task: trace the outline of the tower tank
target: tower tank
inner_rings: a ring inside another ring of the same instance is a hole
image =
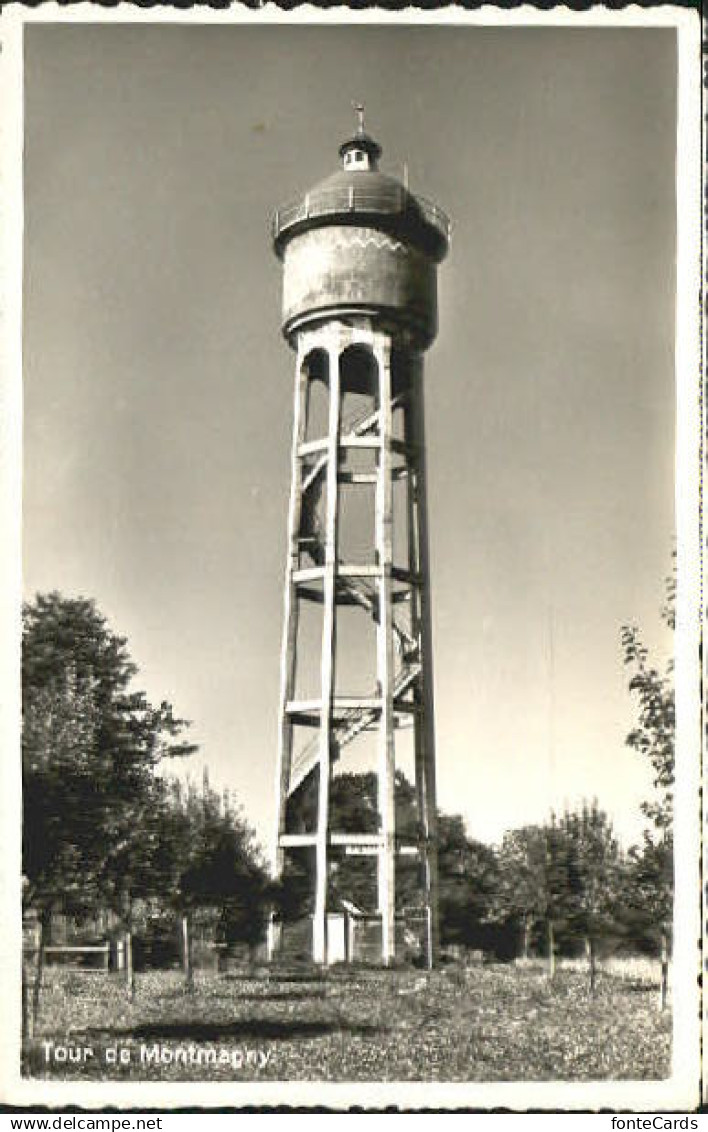
[[[443,212],[376,167],[382,149],[364,130],[361,116],[356,134],[340,146],[341,169],[274,215],[272,237],[283,268],[282,332],[295,352],[291,476],[284,589],[272,865],[274,877],[305,876],[310,891],[297,926],[274,909],[268,936],[269,957],[308,950],[316,963],[365,960],[373,954],[386,966],[412,946],[433,967],[438,949],[436,778],[422,354],[437,332],[437,267],[449,249],[449,223]],[[344,823],[330,796],[342,776],[367,767],[376,780],[374,808]],[[416,827],[396,828],[396,770],[405,764],[413,776]],[[418,894],[404,915],[396,901],[396,859],[405,852],[417,860]],[[357,922],[353,903],[336,905],[331,881],[336,874],[341,893],[358,890],[349,857],[358,857],[368,888],[367,918]]]
[[[277,210],[273,222],[274,249],[283,263],[283,333],[292,345],[298,332],[332,318],[348,319],[367,318],[389,332],[398,347],[418,352],[427,348],[437,333],[437,266],[448,252],[450,229],[448,218],[438,206],[411,192],[399,181],[379,171],[380,145],[363,130],[361,123],[358,132],[340,146],[341,168],[307,192],[304,197]]]

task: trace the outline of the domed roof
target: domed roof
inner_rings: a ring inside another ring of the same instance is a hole
[[[412,194],[400,181],[377,170],[377,160],[382,148],[362,131],[340,146],[341,168],[311,188],[300,200],[277,210],[273,222],[273,240],[276,253],[281,257],[288,241],[304,230],[333,224],[364,225],[390,232],[418,248],[435,261],[443,260],[449,244],[449,220],[436,205]]]
[[[394,202],[400,207],[403,202],[412,202],[416,200],[400,181],[375,169],[340,168],[311,188],[306,195],[311,203],[329,194],[334,196],[345,195],[352,189],[357,199],[365,198],[367,205],[372,208],[380,207],[386,209],[390,203]]]

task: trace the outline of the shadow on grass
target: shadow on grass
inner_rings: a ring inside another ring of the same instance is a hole
[[[229,974],[220,976],[225,983],[257,983],[265,986],[284,983],[304,983],[316,986],[321,986],[330,981],[330,976],[314,974],[300,974],[296,971],[291,974],[265,975],[237,975]]]
[[[330,976],[305,973],[301,975],[299,971],[293,971],[286,974],[270,975],[223,975],[222,978],[229,983],[305,983],[315,986],[319,986],[330,981]]]
[[[288,991],[280,991],[269,993],[265,990],[262,994],[250,993],[238,994],[238,1001],[243,1002],[247,1001],[254,1002],[293,1001],[305,1002],[315,1000],[322,1000],[326,998],[326,993],[324,989],[309,990],[303,989]]]
[[[212,1043],[244,1038],[269,1040],[286,1040],[296,1038],[311,1038],[340,1033],[359,1035],[382,1033],[382,1027],[371,1024],[352,1024],[342,1020],[327,1021],[249,1019],[227,1023],[173,1022],[143,1024],[128,1028],[87,1029],[81,1033],[82,1038],[118,1038],[142,1040],[167,1040]]]

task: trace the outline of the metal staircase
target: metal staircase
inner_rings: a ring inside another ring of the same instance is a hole
[[[317,508],[328,458],[325,454],[318,458],[304,476],[302,486],[302,509],[299,540],[302,548],[309,556],[315,566],[323,566],[325,562],[325,543]],[[394,620],[392,625],[399,662],[399,668],[395,675],[393,691],[394,706],[412,688],[422,669],[418,643],[403,626]],[[380,707],[352,707],[340,712],[333,721],[333,742],[332,759],[337,759],[342,748],[352,741],[362,732],[372,728],[380,713]],[[359,605],[369,613],[375,622],[379,622],[379,601],[376,583],[368,579],[338,575],[336,581],[336,596]],[[319,764],[321,736],[317,733],[292,759],[287,796],[295,793]],[[380,414],[377,409],[350,422],[341,429],[344,436],[362,436],[375,430]],[[377,686],[369,698],[379,698],[382,692]],[[394,409],[401,400],[396,397],[392,403]]]

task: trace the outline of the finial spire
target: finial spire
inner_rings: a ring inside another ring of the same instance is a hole
[[[364,121],[365,107],[363,103],[357,102],[352,102],[352,106],[356,113],[358,118],[358,122],[357,133],[361,135],[365,132],[364,127]]]

